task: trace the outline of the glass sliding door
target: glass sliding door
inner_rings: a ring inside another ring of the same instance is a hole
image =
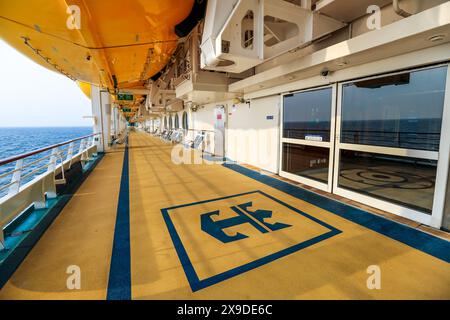
[[[334,85],[321,88],[307,90],[291,94],[287,94],[282,97],[283,101],[282,116],[281,159],[281,176],[306,184],[325,191],[331,192],[332,186],[332,172],[335,123],[334,118],[336,89]]]
[[[440,182],[440,171],[445,161],[448,169],[448,155],[440,158],[441,139],[449,139],[442,136],[447,79],[447,65],[382,76],[340,84],[338,97],[337,126],[333,190],[336,194],[413,219],[429,225],[436,206],[441,201],[435,195],[440,192],[436,187]]]

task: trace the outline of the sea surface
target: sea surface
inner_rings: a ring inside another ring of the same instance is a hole
[[[87,135],[92,133],[92,127],[0,127],[0,160],[48,146]],[[14,162],[6,165],[0,166],[0,188],[11,181],[11,174],[5,177],[1,177],[2,174],[13,169],[15,165]],[[24,168],[24,174],[31,171],[48,162],[48,158],[41,163]],[[24,164],[32,162],[43,156],[41,155],[28,158]],[[0,197],[6,194],[7,190],[0,190]],[[75,144],[75,151],[77,151],[79,144]],[[27,182],[26,178],[23,182]]]

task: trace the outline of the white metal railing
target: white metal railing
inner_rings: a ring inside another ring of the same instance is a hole
[[[19,217],[24,210],[32,205],[37,209],[46,208],[46,198],[56,198],[56,185],[66,184],[65,172],[71,168],[72,164],[80,161],[82,164],[88,161],[96,151],[95,138],[102,133],[96,133],[42,148],[23,154],[0,160],[0,169],[15,163],[14,167],[8,168],[2,173],[0,173],[0,250],[5,249],[4,234],[4,228],[18,217]],[[61,175],[60,179],[55,178],[59,175]],[[79,141],[78,150],[76,148]]]

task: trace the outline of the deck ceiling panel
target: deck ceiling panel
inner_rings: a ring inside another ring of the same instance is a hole
[[[264,90],[275,91],[277,86],[320,75],[321,70],[328,68],[331,72],[376,61],[444,44],[450,42],[450,1],[439,6],[432,8],[406,19],[393,23],[382,28],[339,43],[290,62],[280,65],[242,80],[232,83],[229,87],[229,91],[248,93]],[[436,35],[442,35],[442,40],[435,42],[429,40]]]
[[[324,14],[333,18],[347,23],[352,21],[360,17],[365,15],[369,6],[374,5],[381,7],[385,6],[392,2],[392,0],[328,0],[322,0],[317,2],[315,11]]]

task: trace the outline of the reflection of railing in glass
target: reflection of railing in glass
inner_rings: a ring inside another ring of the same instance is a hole
[[[343,130],[341,136],[341,142],[344,143],[370,145],[398,148],[421,150],[425,150],[438,151],[440,143],[440,133],[400,132],[372,131]]]
[[[341,143],[372,145],[408,149],[439,151],[440,138],[447,72],[447,67],[437,67],[400,74],[383,76],[378,78],[359,81],[343,85],[341,108]]]

